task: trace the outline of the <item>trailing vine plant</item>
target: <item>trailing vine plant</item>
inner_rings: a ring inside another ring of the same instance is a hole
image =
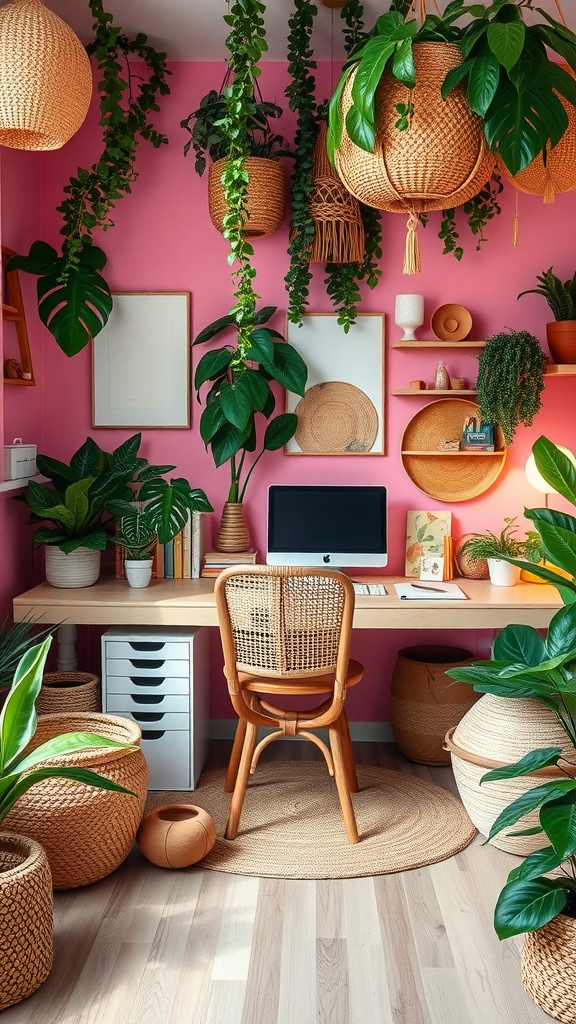
[[[511,444],[518,424],[529,426],[542,406],[541,394],[544,387],[543,373],[547,358],[537,338],[528,332],[508,329],[489,338],[479,357],[479,370],[476,386],[481,417],[487,422],[500,425],[506,446]]]
[[[94,23],[95,39],[86,49],[97,60],[101,78],[99,85],[100,123],[103,129],[103,150],[98,160],[89,170],[80,167],[64,188],[65,198],[56,211],[62,214],[63,224],[60,232],[64,237],[61,254],[43,241],[34,242],[27,256],[14,256],[10,267],[39,275],[37,287],[39,316],[67,356],[75,355],[105,326],[112,308],[110,289],[101,273],[107,261],[105,253],[92,242],[93,233],[98,227],[106,231],[115,224],[111,214],[118,200],[129,194],[137,176],[134,167],[138,143],[142,138],[157,148],[168,142],[167,137],[154,129],[148,116],[159,109],[157,97],[168,94],[166,56],[147,44],[147,35],[140,33],[131,41],[113,23],[112,15],[103,9],[102,0],[88,0]],[[146,64],[148,76],[145,81],[133,71],[131,57]]]

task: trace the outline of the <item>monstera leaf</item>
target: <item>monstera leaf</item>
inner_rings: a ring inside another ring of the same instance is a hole
[[[37,241],[32,244],[28,256],[17,255],[12,257],[6,267],[11,270],[20,270],[39,275],[37,286],[39,316],[66,355],[73,356],[86,346],[104,327],[112,309],[112,299],[109,287],[99,272],[106,265],[106,255],[101,249],[88,243],[84,244],[72,262],[45,242]]]

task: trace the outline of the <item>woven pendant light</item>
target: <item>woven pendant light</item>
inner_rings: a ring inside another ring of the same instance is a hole
[[[61,148],[82,125],[88,111],[92,90],[92,76],[90,62],[85,49],[70,27],[44,5],[43,0],[13,0],[0,9],[0,145],[21,150],[51,150]]]
[[[313,155],[313,177],[314,187],[309,204],[310,213],[314,223],[315,231],[310,257],[311,263],[358,263],[364,260],[365,232],[358,201],[348,191],[338,177],[329,160],[326,149],[327,123],[321,121]]]

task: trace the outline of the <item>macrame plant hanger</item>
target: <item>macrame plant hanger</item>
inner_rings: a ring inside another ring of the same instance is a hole
[[[365,252],[365,233],[358,200],[350,194],[341,181],[329,160],[326,148],[327,123],[322,118],[314,150],[312,174],[314,187],[309,200],[310,215],[314,223],[314,236],[310,257],[310,263],[333,264],[358,263],[363,261]],[[322,0],[324,6],[331,8],[331,69],[334,65],[333,53],[334,37],[334,9],[343,7],[347,0]]]

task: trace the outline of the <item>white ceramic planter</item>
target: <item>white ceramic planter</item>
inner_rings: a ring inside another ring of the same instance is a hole
[[[45,567],[46,581],[53,586],[59,588],[81,588],[93,585],[99,578],[101,551],[81,547],[68,554],[63,553],[57,545],[45,545]]]
[[[519,567],[500,559],[487,558],[490,580],[491,583],[496,586],[508,587],[516,585],[519,579],[520,571]]]
[[[127,580],[130,586],[134,588],[144,588],[148,586],[151,580],[153,559],[125,559],[124,566]]]

